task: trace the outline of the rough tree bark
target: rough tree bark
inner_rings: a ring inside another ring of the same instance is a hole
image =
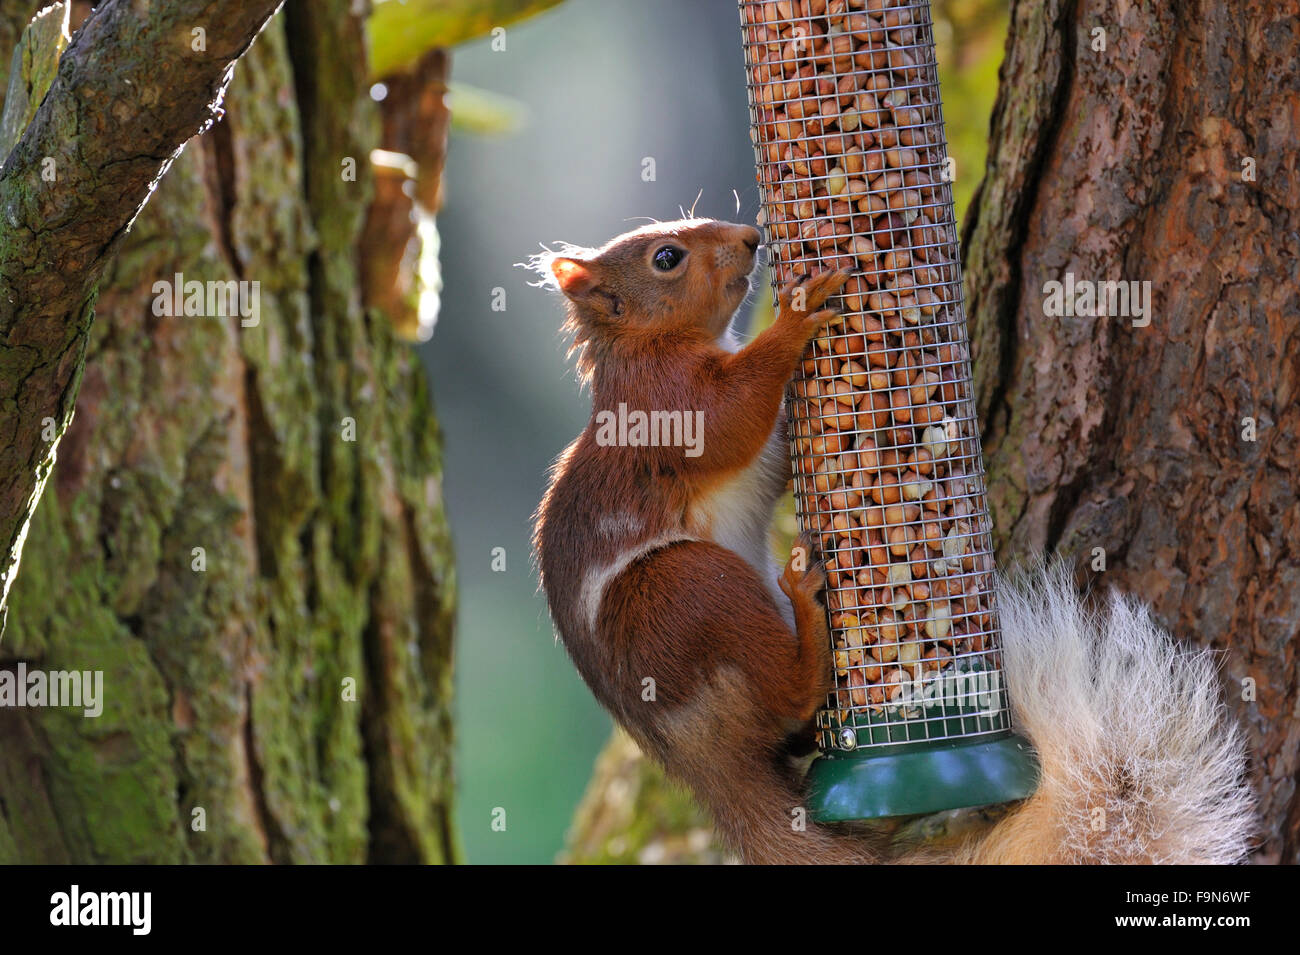
[[[1102,0],[1014,0],[986,173],[965,229],[966,284],[981,415],[1001,564],[1050,550],[1068,554],[1095,585],[1115,587],[1149,601],[1160,620],[1180,638],[1222,649],[1226,699],[1249,731],[1254,781],[1261,800],[1260,862],[1300,863],[1300,737],[1294,732],[1300,685],[1296,638],[1300,623],[1300,405],[1300,170],[1294,145],[1300,135],[1300,3],[1248,0],[1232,4],[1107,3]],[[1058,318],[1045,315],[1044,284],[1067,274],[1091,281],[1150,281],[1151,324],[1135,328],[1128,318]],[[610,783],[621,788],[637,775],[608,760],[589,793],[574,833],[575,858],[600,859],[608,840],[640,831],[588,826]],[[644,803],[661,784],[653,779],[636,790]],[[1097,27],[1105,29],[1105,50],[1094,50]],[[664,839],[663,829],[640,843]]]
[[[1294,0],[1183,4],[1051,0],[1014,3],[1010,39],[992,124],[990,165],[967,232],[969,298],[996,527],[1005,556],[1057,550],[1070,555],[1098,582],[1143,597],[1177,636],[1222,649],[1227,700],[1248,729],[1263,827],[1258,861],[1300,862],[1299,738],[1294,731],[1300,681],[1295,639],[1300,629],[1300,405],[1300,167],[1294,145],[1300,132],[1300,5]],[[1044,284],[1073,272],[1077,279],[1150,281],[1153,314],[1144,328],[1122,318],[1049,318],[1044,315]],[[1105,551],[1105,573],[1093,574],[1098,547]],[[1105,30],[1106,50],[1095,50],[1097,26]]]
[[[369,97],[362,21],[352,0],[292,0],[242,60],[225,98],[226,116],[175,161],[102,277],[76,411],[30,529],[0,652],[0,668],[103,670],[105,702],[98,719],[68,708],[0,708],[0,861],[167,862],[448,861],[457,856],[451,821],[451,643],[454,578],[440,491],[439,438],[418,360],[360,295],[360,241],[372,186],[367,159],[380,127]],[[243,328],[238,318],[156,315],[154,282],[184,280],[260,282],[260,322]],[[129,149],[144,145],[129,123],[119,138]]]
[[[242,55],[281,0],[240,0],[223,5],[217,17],[206,0],[149,5],[107,0],[84,25],[60,60],[57,74],[40,107],[0,170],[0,341],[5,345],[0,363],[0,554],[0,612],[12,585],[28,525],[73,408],[90,326],[94,286],[124,233],[183,144],[213,121],[234,62]],[[55,423],[53,438],[46,433],[47,418]]]

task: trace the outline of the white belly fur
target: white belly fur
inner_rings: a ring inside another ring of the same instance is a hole
[[[697,502],[688,516],[688,526],[709,529],[707,533],[698,535],[734,552],[748,563],[767,586],[788,624],[793,625],[793,617],[789,602],[776,583],[782,569],[770,552],[769,533],[774,509],[784,490],[789,474],[788,445],[775,426],[764,448],[750,466]]]
[[[659,538],[637,544],[606,565],[588,570],[581,584],[581,601],[589,624],[594,630],[605,586],[632,561],[653,550],[678,540],[707,539],[734,552],[750,565],[769,590],[779,611],[789,627],[794,630],[793,609],[777,583],[782,567],[770,553],[768,536],[776,503],[783,493],[790,474],[789,448],[777,424],[786,413],[783,403],[765,446],[749,467],[696,503],[687,517],[686,525]],[[719,345],[734,353],[740,344],[730,326],[719,341]],[[692,532],[697,528],[709,528],[705,534]]]

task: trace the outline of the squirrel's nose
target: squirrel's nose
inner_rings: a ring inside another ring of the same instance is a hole
[[[751,253],[755,253],[761,243],[762,235],[757,228],[747,227],[747,231],[742,240]]]

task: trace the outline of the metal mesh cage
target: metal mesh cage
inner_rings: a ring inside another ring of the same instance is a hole
[[[739,0],[764,228],[772,255],[773,289],[820,270],[850,268],[855,272],[836,303],[843,312],[813,344],[793,382],[789,406],[799,526],[816,532],[828,574],[827,600],[836,671],[835,688],[818,716],[819,743],[826,752],[1005,733],[1011,724],[1002,672],[985,478],[975,413],[955,220],[928,0]]]

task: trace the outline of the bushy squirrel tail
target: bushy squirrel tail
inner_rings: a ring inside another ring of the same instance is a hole
[[[1177,643],[1157,625],[1142,602],[1111,592],[1101,610],[1089,609],[1077,594],[1068,565],[1058,562],[1025,571],[999,588],[1007,681],[1017,730],[1032,741],[1042,765],[1039,790],[1016,810],[967,843],[957,860],[979,863],[1234,863],[1244,860],[1254,833],[1254,797],[1245,779],[1246,753],[1243,736],[1223,703],[1213,651]]]
[[[820,827],[805,817],[802,779],[755,741],[732,750],[702,745],[697,752],[676,750],[681,774],[710,808],[723,838],[749,863],[802,864],[946,863],[1009,864],[1235,863],[1244,860],[1254,833],[1254,797],[1246,782],[1245,739],[1225,707],[1213,651],[1176,642],[1157,625],[1142,602],[1113,593],[1095,610],[1079,596],[1067,565],[1057,562],[1024,571],[999,585],[1005,670],[1016,729],[1034,744],[1042,776],[1036,794],[989,822],[986,812],[956,813],[939,840],[914,841],[920,829],[904,821]],[[725,738],[746,740],[738,727]]]

